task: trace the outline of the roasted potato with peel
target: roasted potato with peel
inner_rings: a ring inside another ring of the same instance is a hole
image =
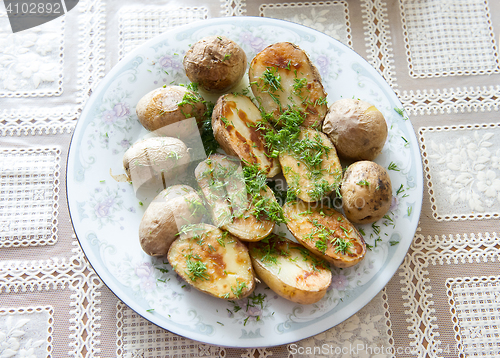
[[[334,102],[329,108],[323,123],[322,131],[330,138],[336,147],[339,155],[344,158],[355,160],[373,160],[381,153],[387,138],[388,132],[388,128],[383,114],[374,106],[368,102],[357,99],[349,99],[345,98]]]
[[[289,202],[284,206],[285,217],[288,219],[287,226],[290,231],[297,240],[308,249],[315,254],[331,263],[336,267],[345,268],[355,265],[363,259],[366,253],[366,245],[364,239],[354,226],[342,215],[333,209],[327,207],[313,206],[300,200]]]
[[[128,181],[131,181],[136,191],[143,186],[153,186],[165,188],[180,175],[184,173],[190,161],[190,154],[188,148],[184,142],[176,138],[168,137],[151,137],[134,143],[124,154],[122,160]]]
[[[237,85],[245,74],[247,63],[247,58],[243,49],[234,41],[224,36],[207,36],[196,42],[187,52],[183,61],[183,65],[187,76],[193,83],[198,83],[201,88],[209,92],[221,93],[228,90]]]
[[[158,134],[174,137],[187,138],[197,129],[196,123],[202,122],[206,107],[202,98],[194,92],[185,87],[172,85],[156,89],[143,96],[136,105],[136,113],[141,124],[149,131],[154,131]],[[189,121],[188,118],[196,118],[196,121]]]
[[[139,238],[142,249],[150,256],[162,256],[166,255],[171,244],[175,240],[180,229],[183,225],[194,224],[201,222],[205,209],[202,200],[194,189],[186,185],[174,185],[160,192],[149,205],[144,213],[139,226]]]
[[[317,130],[309,128],[302,128],[297,140],[289,145],[287,149],[279,154],[279,161],[289,189],[293,191],[297,197],[307,202],[315,202],[320,200],[335,191],[340,185],[342,177],[342,168],[334,146],[326,135]]]
[[[212,125],[215,137],[220,146],[227,154],[237,156],[243,161],[252,164],[258,164],[269,178],[273,177],[281,171],[278,160],[269,156],[270,154],[265,142],[264,135],[267,131],[272,130],[271,126],[263,121],[259,110],[249,97],[242,95],[227,94],[222,96],[217,100],[212,116]]]
[[[228,231],[235,236],[245,241],[258,241],[270,235],[276,223],[268,217],[268,213],[262,213],[260,204],[268,204],[268,207],[276,208],[278,205],[270,188],[265,185],[258,192],[258,198],[251,195],[252,188],[247,188],[243,171],[238,159],[219,154],[213,154],[197,166],[195,170],[195,176],[212,214],[212,219],[215,225]]]
[[[327,110],[326,94],[322,84],[320,74],[305,52],[297,46],[288,42],[280,42],[269,46],[257,54],[253,59],[249,68],[249,79],[253,94],[266,113],[273,113],[275,121],[278,121],[280,114],[289,108],[294,108],[306,113],[306,118],[303,124],[306,127],[314,127],[320,129]]]
[[[249,249],[250,255],[254,269],[258,277],[263,281],[276,293],[284,298],[297,303],[304,304],[311,304],[319,301],[325,294],[331,282],[332,276],[328,262],[315,256],[307,249],[303,246],[283,237],[273,234],[264,240],[249,245]]]
[[[255,287],[255,277],[247,247],[229,233],[207,224],[199,224],[184,227],[179,238],[172,243],[168,252],[168,260],[175,272],[189,284],[200,291],[219,298],[230,300],[241,299],[251,294]]]
[[[389,211],[392,201],[392,186],[390,177],[386,169],[377,163],[370,161],[357,161],[350,165],[347,169],[344,176],[340,191],[342,196],[342,206],[346,217],[352,222],[362,224],[372,223],[382,218]]]

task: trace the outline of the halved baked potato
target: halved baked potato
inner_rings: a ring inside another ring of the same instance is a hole
[[[310,128],[302,128],[296,141],[288,145],[287,149],[279,154],[279,160],[283,174],[290,190],[294,192],[297,197],[307,202],[313,202],[318,201],[335,191],[340,185],[342,177],[342,168],[334,146],[325,134],[317,130]]]
[[[258,197],[254,199],[247,188],[241,167],[237,159],[219,154],[213,154],[197,166],[195,170],[195,176],[211,211],[213,221],[216,226],[226,230],[243,241],[257,241],[263,239],[271,233],[275,224],[266,214],[258,211],[259,202],[266,201],[271,203],[276,201],[270,187],[264,186],[258,193]]]
[[[319,301],[325,294],[331,282],[332,276],[328,262],[315,256],[307,249],[303,246],[283,237],[273,234],[267,238],[258,242],[250,243],[249,248],[250,255],[254,269],[258,277],[263,281],[276,293],[284,298],[297,303],[304,304],[311,304]]]
[[[364,239],[355,227],[342,215],[333,209],[317,205],[313,207],[309,204],[299,200],[286,203],[284,207],[284,212],[287,219],[287,226],[292,234],[299,242],[316,255],[323,258],[337,267],[343,268],[353,266],[362,260],[366,253],[366,245]]]
[[[297,46],[288,42],[280,42],[267,47],[254,57],[249,68],[249,79],[253,94],[265,112],[273,114],[275,121],[278,121],[280,114],[289,108],[297,109],[307,114],[302,126],[320,128],[327,111],[326,94],[323,87],[319,73],[305,52]]]
[[[252,164],[258,164],[260,168],[264,171],[269,178],[273,177],[280,172],[280,168],[278,160],[269,156],[269,151],[264,140],[264,136],[267,131],[272,130],[271,126],[263,121],[259,110],[249,97],[242,95],[227,94],[222,96],[217,101],[212,116],[212,125],[215,137],[221,147],[227,154],[237,156],[243,161]]]
[[[247,247],[229,233],[207,224],[199,224],[185,227],[178,239],[173,242],[168,252],[168,260],[175,272],[189,284],[200,291],[219,298],[230,300],[241,299],[251,294],[255,287],[255,277]]]

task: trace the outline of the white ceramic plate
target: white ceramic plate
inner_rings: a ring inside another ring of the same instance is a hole
[[[364,59],[342,43],[312,29],[284,21],[249,17],[227,17],[207,20],[171,30],[145,43],[119,62],[101,82],[90,98],[75,129],[68,158],[67,173],[67,195],[73,226],[83,250],[97,273],[108,287],[133,310],[157,325],[177,334],[199,341],[216,345],[242,347],[260,347],[286,344],[317,334],[342,322],[362,308],[383,288],[397,270],[409,247],[416,229],[421,209],[423,189],[422,169],[417,141],[410,121],[393,110],[402,106],[388,84]],[[367,243],[373,246],[361,263],[351,268],[333,270],[333,282],[325,297],[317,304],[301,305],[281,299],[261,283],[255,292],[267,295],[263,302],[256,304],[247,299],[231,302],[211,297],[192,289],[178,278],[168,264],[144,254],[139,245],[138,228],[143,212],[152,198],[136,198],[131,184],[115,182],[108,172],[123,173],[122,155],[131,144],[146,134],[135,116],[135,104],[146,93],[165,84],[188,83],[182,67],[182,59],[189,46],[206,35],[225,35],[240,44],[250,59],[267,45],[277,42],[288,41],[296,44],[307,52],[321,74],[328,96],[329,103],[341,98],[359,98],[372,103],[384,114],[389,128],[389,134],[383,152],[375,161],[389,169],[395,199],[388,218],[371,225],[360,226]]]

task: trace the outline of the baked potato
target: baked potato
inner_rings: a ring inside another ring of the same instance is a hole
[[[366,245],[362,236],[350,221],[335,210],[328,207],[314,206],[299,200],[286,203],[284,207],[284,212],[287,219],[287,226],[292,234],[297,240],[301,244],[318,256],[333,264],[334,266],[342,268],[353,266],[362,260],[366,253]]]
[[[176,239],[180,229],[185,225],[196,224],[201,221],[205,211],[202,200],[194,189],[186,185],[174,185],[160,192],[149,205],[143,215],[139,228],[139,238],[142,249],[150,256],[162,256],[167,255],[171,243]]]
[[[168,260],[175,272],[189,284],[200,291],[219,298],[230,300],[241,299],[250,295],[255,287],[255,277],[247,247],[229,233],[207,224],[198,224],[186,228],[172,244],[168,252]]]
[[[141,124],[149,131],[156,131],[156,134],[182,138],[188,137],[197,129],[196,124],[202,121],[206,108],[204,101],[200,96],[186,87],[180,86],[168,86],[156,89],[148,93],[139,100],[136,107],[136,113]],[[190,118],[196,118],[196,121],[185,121]]]
[[[269,286],[269,288],[282,297],[291,301],[302,304],[311,304],[319,301],[325,294],[331,282],[332,276],[328,262],[319,258],[312,254],[303,246],[283,237],[273,234],[264,240],[249,244],[249,252],[256,275]]]
[[[290,108],[298,109],[306,115],[302,125],[306,127],[312,127],[320,129],[327,110],[326,94],[323,87],[319,73],[305,52],[297,46],[288,42],[280,42],[267,47],[256,55],[251,62],[249,69],[249,79],[253,94],[265,113],[272,113],[277,123],[282,112]]]
[[[371,223],[380,219],[389,211],[392,201],[392,184],[387,170],[377,163],[370,161],[359,161],[350,165],[345,172],[340,191],[342,196],[342,206],[346,217],[352,222],[362,224]]]
[[[270,157],[268,148],[265,142],[264,136],[267,131],[273,130],[270,125],[263,121],[259,110],[249,97],[243,95],[225,94],[217,100],[212,116],[212,124],[214,135],[220,146],[227,154],[236,156],[246,163],[257,164],[266,174],[270,178],[276,176],[280,171],[280,166],[277,158]]]
[[[298,137],[294,143],[290,143],[286,150],[279,153],[279,161],[289,189],[299,198],[307,202],[313,202],[318,201],[335,191],[340,186],[342,175],[342,167],[336,153],[336,149],[326,135],[317,130],[310,128],[302,128]]]
[[[212,220],[216,226],[228,231],[235,236],[244,241],[258,241],[268,236],[274,228],[275,222],[269,218],[268,213],[261,211],[261,205],[272,203],[279,207],[270,188],[265,185],[258,192],[255,201],[247,188],[242,169],[238,161],[232,160],[228,157],[220,154],[214,154],[197,166],[195,170],[195,176],[212,214]]]
[[[341,157],[353,160],[374,160],[381,152],[384,146],[388,133],[387,125],[383,114],[374,106],[368,102],[357,99],[340,99],[332,104],[329,108],[323,123],[322,131],[331,139]]]
[[[123,160],[123,165],[129,182],[131,181],[136,191],[143,186],[156,186],[164,189],[172,184],[179,175],[184,173],[190,160],[188,149],[184,142],[176,138],[168,137],[151,137],[135,143],[124,153]]]
[[[243,49],[234,41],[224,36],[207,36],[193,44],[184,57],[183,64],[186,74],[190,81],[198,84],[203,89],[209,92],[215,92],[220,93],[229,90],[238,84],[246,72],[247,58]]]

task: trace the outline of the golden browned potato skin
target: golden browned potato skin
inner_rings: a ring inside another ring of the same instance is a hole
[[[323,123],[323,132],[328,135],[337,149],[339,156],[354,160],[373,160],[381,153],[387,137],[388,131],[387,125],[384,116],[376,107],[369,103],[358,99],[342,99],[333,103],[329,108]]]
[[[191,228],[172,243],[168,252],[168,260],[177,274],[183,278],[190,285],[204,293],[220,298],[230,300],[241,299],[250,295],[255,287],[255,276],[247,247],[230,234],[208,224],[199,224]],[[187,265],[188,260],[195,262],[200,262],[207,267],[202,277],[193,276]]]
[[[342,196],[343,209],[347,218],[354,223],[365,224],[374,222],[382,218],[389,211],[392,201],[392,186],[390,178],[386,169],[374,162],[370,161],[359,161],[350,165],[345,173],[340,192]]]
[[[158,134],[178,137],[185,137],[192,134],[197,128],[195,121],[186,121],[186,119],[195,118],[197,122],[201,122],[206,109],[204,102],[191,91],[185,87],[179,86],[169,86],[156,89],[148,93],[140,99],[136,107],[136,113],[141,124],[149,131],[157,131]],[[186,104],[185,98],[198,99],[195,101],[191,100]]]
[[[160,192],[150,204],[143,215],[139,228],[139,238],[141,246],[145,253],[151,256],[162,256],[166,255],[171,244],[175,240],[182,225],[195,224],[201,221],[203,214],[203,210],[199,210],[202,203],[201,199],[194,189],[186,185],[174,185]]]
[[[212,117],[212,125],[215,137],[221,147],[227,154],[236,156],[246,162],[259,165],[261,170],[265,172],[267,177],[273,177],[278,174],[281,170],[278,159],[269,157],[269,151],[265,143],[264,137],[265,131],[273,129],[268,125],[264,124],[259,110],[248,96],[227,94],[222,96],[217,100]],[[264,126],[266,129],[258,129],[257,125]]]
[[[283,210],[287,219],[287,226],[295,238],[308,249],[315,254],[331,263],[337,267],[343,268],[352,266],[358,263],[365,257],[366,251],[366,244],[362,236],[352,224],[342,215],[333,209],[327,207],[313,206],[302,201],[295,201],[286,203]],[[347,252],[337,251],[337,246],[331,242],[338,237],[347,240],[352,244]],[[325,240],[326,248],[324,252],[318,249],[316,245],[321,238],[321,234],[328,232],[328,238]]]
[[[306,202],[315,202],[320,200],[334,191],[335,187],[339,187],[342,179],[342,167],[334,146],[326,135],[323,133],[311,128],[303,128],[300,133],[299,140],[308,139],[314,139],[317,135],[321,139],[321,143],[326,147],[330,148],[329,153],[322,154],[321,173],[319,176],[311,177],[311,173],[303,162],[295,158],[292,154],[284,152],[279,154],[279,161],[282,168],[283,174],[289,187],[295,190],[297,197]],[[326,191],[319,197],[315,194],[315,186],[322,180],[328,183],[330,189]]]
[[[320,129],[327,110],[326,95],[321,81],[321,77],[318,71],[304,51],[294,44],[287,42],[281,42],[269,46],[256,55],[251,62],[249,70],[249,79],[253,93],[265,112],[272,113],[277,122],[281,113],[290,106],[300,110],[305,113],[306,117],[303,123],[303,127],[314,127]],[[283,90],[271,91],[265,84],[261,77],[268,68],[277,70],[276,75],[280,75]],[[307,79],[305,85],[299,89],[294,89],[295,79],[299,80],[303,78]],[[273,99],[269,92],[278,100]]]
[[[250,255],[254,269],[258,277],[268,285],[270,289],[282,297],[293,302],[304,304],[311,304],[317,302],[323,298],[331,282],[332,275],[329,266],[327,262],[313,256],[301,245],[280,236],[273,234],[264,241],[249,244]],[[268,260],[265,255],[273,255],[275,262]]]
[[[214,92],[218,93],[227,91],[238,84],[245,73],[247,64],[247,58],[243,49],[234,41],[224,36],[207,36],[194,44],[187,52],[184,58],[183,63],[186,74],[190,81],[198,84],[203,89],[209,92]]]

